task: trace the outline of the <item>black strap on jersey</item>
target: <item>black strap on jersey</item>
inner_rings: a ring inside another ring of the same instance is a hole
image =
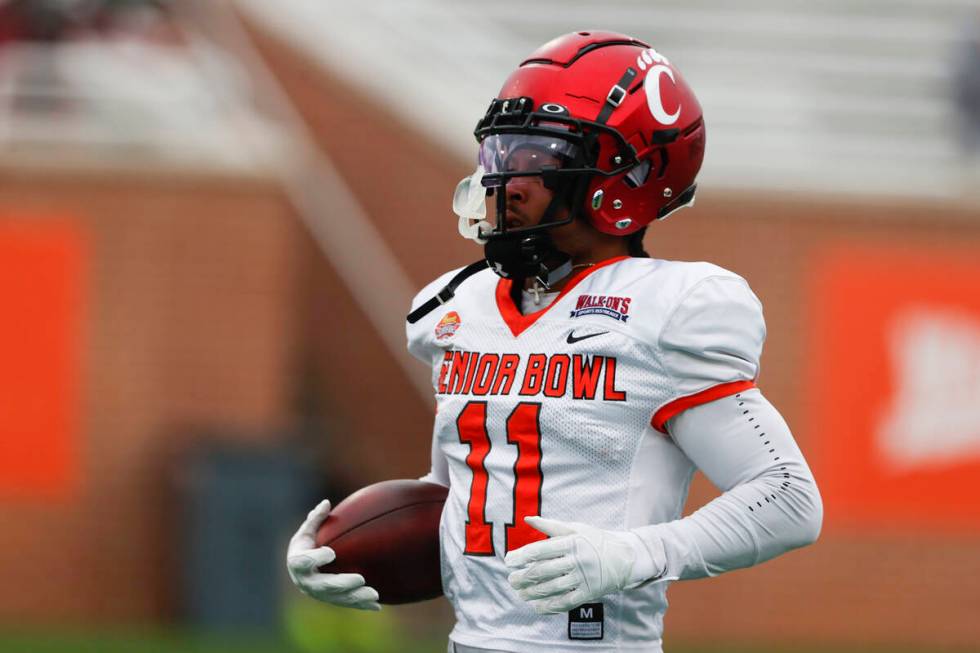
[[[406,319],[409,323],[414,324],[426,315],[454,297],[455,291],[460,284],[467,279],[477,273],[489,267],[489,262],[485,259],[481,259],[462,269],[435,295],[409,314]]]
[[[628,66],[620,80],[612,87],[607,95],[606,100],[595,121],[602,124],[606,123],[614,110],[625,100],[629,92],[630,85],[637,74],[636,70]]]

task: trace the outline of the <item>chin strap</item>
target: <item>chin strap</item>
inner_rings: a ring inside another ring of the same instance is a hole
[[[409,323],[413,324],[438,307],[453,298],[457,287],[464,281],[475,274],[489,267],[489,263],[486,259],[482,259],[467,266],[461,270],[435,295],[409,314],[406,319]]]
[[[566,258],[561,264],[554,269],[547,271],[547,278],[542,278],[539,274],[536,278],[545,288],[550,290],[553,285],[571,274],[573,268],[572,263],[570,258]]]

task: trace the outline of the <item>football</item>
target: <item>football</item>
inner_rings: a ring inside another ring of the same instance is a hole
[[[441,485],[415,480],[390,480],[371,485],[359,490],[334,507],[317,532],[316,545],[334,548],[336,560],[319,568],[325,573],[360,573],[365,579],[367,584],[377,590],[382,604],[398,604],[426,600],[442,595],[440,560],[439,524],[448,489]]]

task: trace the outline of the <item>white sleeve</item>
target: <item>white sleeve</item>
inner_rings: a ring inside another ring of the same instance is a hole
[[[431,466],[429,472],[418,480],[442,485],[448,488],[450,484],[447,459],[438,444],[437,434],[434,429],[431,451]]]
[[[682,298],[669,316],[658,338],[658,348],[671,384],[671,393],[661,405],[654,407],[652,423],[657,430],[666,432],[665,423],[683,410],[752,387],[759,372],[759,361],[766,335],[766,329],[760,302],[744,279],[731,273],[707,277],[695,284]]]
[[[812,474],[787,425],[777,410],[755,388],[685,410],[673,418],[667,425],[672,438],[691,460],[723,493],[689,516],[672,522],[642,527],[634,530],[648,548],[660,574],[658,580],[694,579],[754,565],[815,541],[822,523],[822,502]]]

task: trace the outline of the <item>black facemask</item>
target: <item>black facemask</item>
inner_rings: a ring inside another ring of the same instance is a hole
[[[497,222],[500,226],[485,237],[484,254],[490,267],[497,275],[522,284],[524,279],[535,279],[548,289],[571,273],[571,257],[556,247],[551,236],[551,229],[575,220],[574,211],[570,210],[574,185],[554,174],[554,168],[543,169],[542,182],[554,195],[546,209],[541,224],[509,231],[506,226],[507,200],[507,179],[492,191],[496,198]],[[569,214],[564,218],[554,217],[563,209]]]

